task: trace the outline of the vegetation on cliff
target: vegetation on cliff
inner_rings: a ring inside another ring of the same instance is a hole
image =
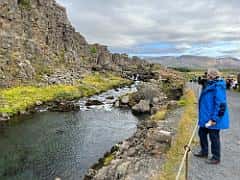
[[[86,96],[90,96],[94,94],[99,93],[118,86],[128,84],[132,82],[110,73],[92,73],[92,74],[85,76],[83,79],[79,80],[79,84],[75,85],[52,85],[43,87],[27,86],[22,86],[5,89],[0,89],[0,114],[14,115],[21,111],[24,111],[33,106],[34,106],[40,102],[52,101],[57,99],[70,100]]]
[[[23,8],[26,9],[30,9],[31,7],[31,1],[29,0],[18,0],[18,4]]]

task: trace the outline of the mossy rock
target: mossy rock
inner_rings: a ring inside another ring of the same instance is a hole
[[[114,156],[115,155],[112,154],[108,155],[108,156],[104,158],[103,165],[105,166],[109,165],[114,158]]]

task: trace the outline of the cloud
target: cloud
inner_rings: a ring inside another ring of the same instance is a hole
[[[180,43],[182,44],[177,44],[176,47],[178,49],[189,49],[193,47],[189,44],[185,43]]]
[[[203,44],[207,45],[215,43],[216,47],[218,42],[227,42],[237,41],[240,37],[240,0],[183,0],[179,1],[171,0],[123,0],[119,1],[113,0],[106,0],[102,1],[98,0],[56,0],[66,7],[71,21],[78,31],[84,35],[90,43],[96,42],[109,45],[113,51],[130,50],[134,53],[139,51],[139,46],[146,44],[172,44],[173,48],[169,48],[178,53],[183,53],[190,52],[194,52],[196,44]],[[160,48],[159,51],[160,54],[164,53],[164,49],[170,50],[168,48]],[[156,49],[152,48],[152,50],[155,54]]]

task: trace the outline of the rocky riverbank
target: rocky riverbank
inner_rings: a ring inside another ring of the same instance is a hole
[[[178,106],[176,101],[180,98],[183,92],[184,81],[179,73],[157,64],[149,63],[144,60],[137,57],[130,57],[125,54],[111,53],[106,46],[98,44],[89,44],[83,36],[75,30],[68,19],[65,8],[57,4],[55,0],[6,0],[0,2],[0,30],[0,121],[5,121],[16,115],[29,113],[38,110],[45,106],[53,111],[70,111],[80,108],[74,104],[74,100],[83,97],[89,96],[117,87],[128,84],[137,79],[141,81],[137,93],[133,93],[125,95],[115,102],[115,106],[121,108],[131,108],[134,113],[147,115],[152,117],[139,122],[138,129],[134,136],[114,147],[112,151],[89,171],[85,179],[120,179],[124,177],[132,179],[151,175],[150,170],[157,170],[158,158],[170,147],[172,134],[171,128],[173,128],[176,121],[172,118],[163,122],[160,120],[170,117],[169,110]],[[88,105],[102,102],[92,101],[88,100]],[[146,164],[150,166],[146,170]],[[114,73],[114,76],[108,73]]]
[[[107,152],[103,158],[97,163],[91,167],[85,177],[86,180],[91,179],[95,179],[99,180],[104,179],[147,179],[155,174],[160,170],[163,160],[163,156],[170,147],[171,145],[172,138],[176,131],[179,118],[183,110],[179,106],[178,100],[183,95],[183,81],[177,81],[171,84],[168,80],[160,78],[155,79],[150,79],[145,82],[141,82],[137,88],[137,92],[125,95],[115,102],[115,106],[121,108],[131,108],[134,113],[138,115],[147,115],[146,119],[139,121],[136,133],[130,138],[121,142],[113,147],[110,152]]]
[[[10,120],[14,116],[18,115],[22,115],[31,113],[45,109],[52,111],[58,111],[63,112],[70,111],[79,110],[79,106],[76,102],[79,98],[91,96],[108,90],[114,88],[130,85],[132,81],[110,73],[100,74],[102,73],[93,73],[85,76],[75,85],[58,85],[38,87],[34,86],[23,86],[5,89],[0,89],[0,122],[5,122]]]
[[[153,176],[157,174],[161,170],[164,160],[164,155],[171,145],[172,137],[176,131],[177,127],[177,123],[182,113],[182,109],[180,108],[168,114],[168,117],[163,121],[154,122],[149,119],[147,120],[140,121],[138,125],[137,132],[130,138],[125,140],[118,144],[113,147],[109,153],[106,153],[104,158],[99,160],[99,162],[93,166],[89,170],[84,179],[86,180],[91,179],[101,180],[110,179],[148,179]]]

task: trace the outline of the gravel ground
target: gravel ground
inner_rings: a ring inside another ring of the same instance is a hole
[[[240,180],[240,93],[228,92],[228,100],[230,116],[230,129],[221,131],[221,155],[222,157],[220,165],[210,165],[206,164],[204,159],[199,159],[193,156],[191,156],[189,172],[189,179],[194,180]],[[192,151],[196,152],[200,149],[197,147]]]

